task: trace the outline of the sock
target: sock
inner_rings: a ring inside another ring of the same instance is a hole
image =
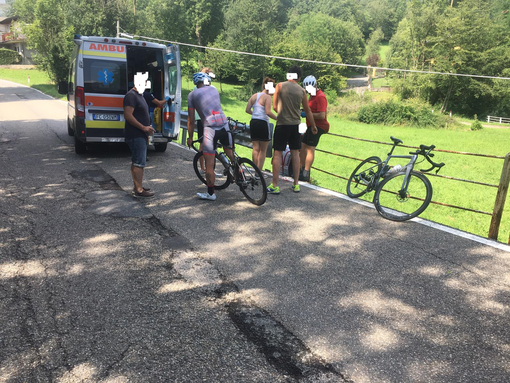
[[[208,186],[208,193],[209,195],[213,195],[214,193],[214,185],[212,186]]]

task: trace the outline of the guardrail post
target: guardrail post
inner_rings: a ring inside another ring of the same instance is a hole
[[[488,238],[490,239],[497,240],[498,236],[499,228],[502,216],[510,180],[510,153],[507,153],[503,166],[503,167],[495,203],[491,221]]]
[[[490,117],[492,116],[487,116],[487,121],[489,124],[490,121]]]

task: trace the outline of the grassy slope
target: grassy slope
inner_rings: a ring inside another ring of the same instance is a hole
[[[391,135],[403,140],[406,145],[414,146],[435,144],[438,149],[505,156],[508,151],[510,129],[495,129],[487,128],[472,133],[467,125],[465,130],[452,130],[366,125],[330,114],[331,133],[379,141],[388,142]],[[433,200],[492,213],[497,188],[474,185],[430,176],[434,189]],[[503,160],[436,152],[435,161],[447,163],[440,173],[451,177],[478,181],[498,185],[501,172]],[[487,236],[491,217],[431,204],[421,217],[482,236]],[[363,142],[327,135],[322,138],[318,149],[361,159],[374,155],[384,158],[389,150],[389,146]],[[319,152],[313,167],[347,178],[359,162]],[[222,105],[226,114],[242,122],[249,122],[250,116],[245,113],[246,101],[235,99],[236,85],[222,84]],[[45,74],[34,70],[16,70],[16,71],[0,69],[0,78],[27,84],[27,76],[30,75],[31,85],[45,91],[53,89],[56,95],[55,85],[49,85],[49,80]],[[312,182],[323,187],[345,193],[346,181],[313,169],[312,174]],[[500,241],[507,242],[510,231],[510,204],[507,204],[500,230]],[[193,85],[186,79],[183,83],[183,109],[186,110],[186,98]],[[238,150],[243,156],[251,157],[251,150],[238,145]],[[410,149],[401,148],[394,153],[406,154]],[[264,168],[270,170],[270,160],[267,158]],[[215,81],[215,86],[220,89],[219,83]],[[371,193],[366,199],[371,201]]]
[[[57,99],[66,99],[66,96],[58,94],[57,87],[52,82],[45,72],[35,69],[6,69],[0,68],[0,78],[35,88]]]

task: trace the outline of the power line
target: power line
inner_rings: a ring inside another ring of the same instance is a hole
[[[160,39],[137,35],[133,35],[125,33],[119,35],[132,39],[136,37],[146,40],[150,40],[198,48],[230,53],[260,57],[277,59],[301,62],[347,67],[373,69],[387,71],[391,71],[413,73],[423,74],[440,75],[489,79],[510,80],[510,77],[501,77],[481,75],[477,75],[457,73],[426,71],[392,68],[376,67],[352,64],[339,63],[293,58],[278,56],[253,53],[219,48],[202,46],[194,44],[178,42]]]

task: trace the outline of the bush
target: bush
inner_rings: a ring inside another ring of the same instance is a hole
[[[358,110],[358,121],[370,124],[399,125],[426,126],[442,126],[441,118],[433,113],[430,106],[422,104],[417,101],[410,101],[406,102],[390,100],[389,101],[381,102],[365,105]]]
[[[471,125],[471,130],[474,131],[481,130],[483,127],[481,123],[478,119],[476,113],[474,117],[474,121]]]
[[[0,65],[8,65],[19,64],[21,61],[21,57],[18,52],[17,52],[13,50],[2,48],[0,48]]]

